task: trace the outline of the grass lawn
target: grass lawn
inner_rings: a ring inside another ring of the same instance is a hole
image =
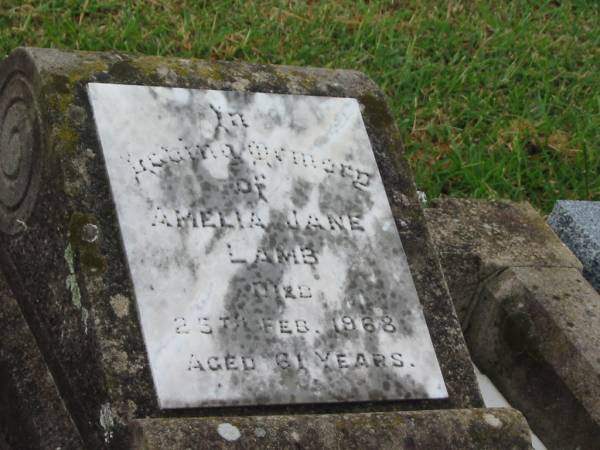
[[[334,0],[328,2],[135,0],[36,1],[0,0],[0,58],[19,45],[97,50],[118,50],[151,54],[270,63],[358,69],[370,75],[387,94],[405,144],[419,187],[431,197],[442,195],[527,200],[547,213],[558,198],[600,200],[600,1],[541,1],[370,1]]]

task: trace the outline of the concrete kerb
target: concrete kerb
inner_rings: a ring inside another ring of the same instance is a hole
[[[264,416],[260,417],[217,417],[166,419],[142,419],[134,421],[130,426],[133,450],[181,450],[189,448],[230,449],[253,448],[297,448],[312,449],[335,448],[390,449],[440,449],[457,450],[530,449],[529,428],[521,413],[513,409],[503,408],[483,409],[445,410],[352,414]]]
[[[524,413],[535,432],[544,436],[545,443],[552,448],[595,448],[600,431],[600,359],[598,355],[600,340],[600,296],[581,275],[581,264],[529,205],[521,203],[447,199],[436,202],[425,212],[462,325],[473,360],[492,380],[512,405]]]

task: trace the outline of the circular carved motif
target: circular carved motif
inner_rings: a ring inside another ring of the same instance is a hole
[[[26,228],[26,220],[32,209],[37,188],[36,179],[39,175],[39,168],[42,138],[41,134],[39,109],[30,83],[22,72],[12,72],[4,81],[0,87],[0,231],[9,234],[14,234]]]

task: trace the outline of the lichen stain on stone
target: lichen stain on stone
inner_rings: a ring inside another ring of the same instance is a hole
[[[48,82],[47,93],[46,97],[48,106],[55,112],[60,113],[64,113],[72,103],[73,95],[71,91],[72,87],[69,78],[63,75],[53,75]]]
[[[81,298],[81,294],[76,280],[76,276],[73,274],[68,274],[66,281],[66,285],[71,293],[72,297],[72,302],[78,309],[82,309]]]
[[[125,351],[119,350],[111,353],[111,362],[120,372],[124,372],[128,370],[129,364],[128,355]]]
[[[77,154],[69,161],[75,178],[72,182],[75,183],[89,185],[90,183],[90,178],[87,165],[89,160],[92,160],[95,156],[93,152],[90,154],[90,148],[84,148],[78,141],[77,148]]]
[[[486,413],[483,417],[486,423],[487,423],[494,428],[499,428],[503,425],[502,421],[492,414]]]
[[[54,148],[71,155],[75,154],[77,150],[77,145],[79,141],[79,134],[73,127],[68,124],[66,124],[56,130],[55,136],[56,136]]]
[[[170,67],[163,65],[164,66],[160,66],[157,70],[157,73],[161,79],[165,80],[169,83],[174,84],[176,83],[178,78],[177,75]]]
[[[129,313],[129,299],[123,295],[119,294],[110,297],[110,303],[113,310],[116,316],[120,319],[127,317]]]
[[[69,76],[57,74],[52,76],[49,83],[48,83],[52,91],[59,94],[70,94]]]
[[[383,101],[372,94],[365,94],[358,98],[360,104],[363,105],[373,119],[373,123],[379,126],[384,127],[388,127],[393,126],[394,122],[393,118],[386,107],[384,101]]]
[[[126,416],[129,422],[130,421],[137,417],[136,416],[137,411],[138,407],[136,403],[133,401],[129,399],[128,401],[127,399],[127,407]]]
[[[51,133],[51,148],[58,159],[62,159],[65,164],[72,164],[74,160],[73,156],[77,154],[81,138],[79,130],[85,121],[85,115],[84,108],[76,104],[77,93],[82,83],[90,80],[96,74],[106,69],[107,64],[95,57],[80,54],[82,62],[66,74],[49,74],[44,89],[44,94],[41,98],[42,105],[48,112],[53,125]],[[80,186],[76,182],[67,180],[67,189],[69,194],[76,195]],[[80,172],[75,166],[72,171],[75,176],[70,178],[79,178]]]
[[[142,364],[136,363],[135,357],[128,353],[129,349],[126,344],[125,340],[121,338],[113,339],[105,335],[100,340],[101,365],[105,368],[105,381],[108,392],[114,393],[117,397],[122,398],[123,392],[128,389],[124,384],[124,380],[136,379],[143,368]],[[124,424],[122,418],[128,417],[138,409],[135,403],[131,404],[120,401],[112,405],[114,421],[118,421],[120,425]],[[104,325],[108,327],[111,325],[108,320]],[[99,332],[104,335],[103,331]]]
[[[540,343],[539,336],[536,335],[533,322],[527,313],[521,312],[514,312],[505,316],[502,326],[502,331],[504,340],[510,349],[517,355],[526,354],[535,360],[541,360]]]
[[[249,88],[248,87],[250,84],[249,80],[245,79],[239,79],[231,84],[231,88],[236,91],[245,91]]]
[[[143,57],[135,58],[126,62],[130,66],[128,70],[135,70],[137,74],[150,79],[158,77],[163,78],[168,75],[172,77],[177,75],[177,71],[173,69],[173,66],[165,63],[164,59],[160,58],[148,57],[141,56]]]
[[[66,286],[71,294],[71,300],[74,306],[81,311],[81,317],[85,334],[88,332],[88,320],[89,314],[86,308],[82,306],[81,298],[81,294],[74,268],[74,261],[71,243],[70,242],[65,250],[64,258],[67,263],[69,271],[69,274],[66,279]]]
[[[80,136],[74,125],[72,120],[73,114],[69,114],[71,108],[74,102],[73,87],[66,81],[68,91],[64,93],[53,91],[48,93],[45,97],[47,100],[47,106],[52,114],[56,116],[55,125],[52,130],[52,140],[53,144],[51,148],[59,154],[73,155],[76,151]],[[64,77],[53,77],[53,84],[62,83]]]
[[[241,436],[239,429],[235,426],[229,423],[220,423],[217,428],[218,434],[224,439],[230,442],[237,441]]]
[[[99,417],[100,425],[104,432],[104,439],[106,443],[110,442],[113,436],[113,428],[115,425],[115,419],[109,402],[102,404],[100,411]]]
[[[69,230],[70,244],[72,248],[79,252],[80,261],[83,268],[93,273],[103,273],[106,269],[106,260],[100,252],[98,244],[100,230],[95,216],[91,214],[78,212],[74,212],[71,217],[69,225]],[[97,234],[95,239],[92,240],[86,239],[85,227],[90,228],[90,226],[96,227]]]
[[[305,91],[313,91],[317,88],[319,79],[309,73],[295,70],[288,68],[276,67],[274,71],[278,81],[288,88],[291,91],[295,91],[299,93]]]
[[[138,80],[140,75],[138,70],[132,66],[131,61],[127,60],[122,60],[116,62],[110,66],[108,70],[109,74],[120,80],[125,81],[133,81]]]

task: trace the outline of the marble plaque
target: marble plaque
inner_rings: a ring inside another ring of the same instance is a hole
[[[91,83],[88,90],[112,190],[159,404],[162,409],[212,406],[446,398],[446,389],[357,101],[353,99]]]

